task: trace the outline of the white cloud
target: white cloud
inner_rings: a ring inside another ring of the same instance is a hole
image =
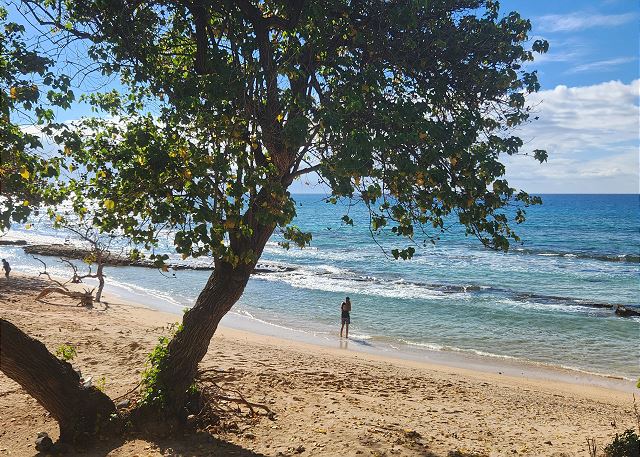
[[[596,27],[612,27],[621,25],[635,20],[637,16],[635,12],[620,14],[598,14],[586,12],[577,12],[564,15],[558,14],[539,16],[535,22],[539,29],[549,32],[565,32],[583,30]]]
[[[617,66],[627,63],[636,61],[638,57],[632,56],[627,57],[621,57],[597,61],[584,64],[578,65],[569,70],[568,73],[576,73],[581,72],[594,71],[613,70]]]
[[[554,89],[540,92],[531,96],[529,102],[536,106],[535,115],[540,119],[521,128],[517,133],[525,142],[524,152],[529,152],[533,149],[546,149],[549,153],[549,162],[541,165],[531,159],[520,157],[506,158],[509,179],[514,186],[533,192],[544,192],[613,193],[638,192],[638,148],[640,144],[639,122],[640,110],[638,103],[640,95],[640,79],[627,84],[616,81],[581,87],[558,86]]]

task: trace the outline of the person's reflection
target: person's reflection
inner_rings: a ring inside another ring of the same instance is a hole
[[[349,340],[347,339],[341,339],[340,342],[340,349],[344,349],[347,350],[348,348]]]

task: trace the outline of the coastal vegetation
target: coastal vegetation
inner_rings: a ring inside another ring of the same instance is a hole
[[[215,267],[202,291],[170,339],[163,340],[150,356],[142,406],[183,422],[191,412],[188,407],[198,369],[220,320],[240,298],[269,238],[278,233],[284,247],[309,245],[313,237],[291,224],[297,209],[288,189],[295,179],[321,180],[330,190],[329,203],[355,198],[367,205],[372,235],[387,231],[399,236],[390,254],[397,259],[410,259],[419,245],[436,241],[451,216],[486,247],[505,251],[518,237],[512,226],[525,220],[525,207],[541,200],[508,186],[502,156],[520,154],[523,142],[512,130],[531,118],[525,95],[540,90],[535,71],[528,71],[535,54],[549,49],[545,40],[529,41],[530,22],[515,12],[504,14],[493,0],[393,1],[330,1],[142,2],[24,1],[21,11],[47,31],[56,31],[58,48],[79,43],[87,48],[86,70],[117,78],[116,89],[82,96],[101,116],[56,125],[47,103],[65,107],[74,100],[69,78],[53,73],[53,61],[23,47],[21,26],[4,21],[2,36],[2,140],[3,227],[13,220],[22,222],[41,202],[50,206],[55,221],[68,217],[55,206],[66,201],[75,217],[86,218],[102,233],[122,235],[143,249],[158,268],[166,269],[167,256],[152,253],[162,233],[172,233],[175,249],[183,258],[209,256]],[[60,424],[62,442],[93,436],[116,413],[114,402],[96,387],[83,386],[70,364],[51,355],[44,346],[2,318],[2,370],[47,408]],[[51,158],[41,158],[39,138],[17,127],[22,109],[32,112],[41,132],[50,136],[59,149]],[[546,161],[546,151],[533,150],[532,161]],[[355,223],[347,213],[342,221]]]

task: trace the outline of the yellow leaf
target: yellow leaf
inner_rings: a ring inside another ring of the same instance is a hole
[[[230,219],[226,219],[224,223],[224,228],[228,229],[232,229],[236,227],[235,221],[234,221]]]
[[[32,224],[30,223],[29,223],[25,225],[25,229],[28,230],[30,230],[32,228]]]
[[[72,152],[71,148],[69,146],[65,145],[64,150],[64,154],[68,156],[70,156]]]
[[[278,116],[276,118],[278,122],[281,122],[282,121],[284,117],[283,114],[278,114]]]
[[[428,136],[425,132],[420,132],[419,134],[419,138],[422,140],[426,140]]]
[[[106,199],[104,202],[104,206],[107,210],[111,211],[113,210],[115,206],[115,202],[114,201],[110,199]]]
[[[29,205],[29,201],[28,200],[24,200],[23,202],[23,206],[27,206]]]
[[[16,99],[18,96],[18,89],[15,87],[11,87],[10,90],[10,98],[12,99]]]
[[[355,176],[354,179],[355,185],[358,186],[360,185],[361,179],[359,176]]]
[[[191,170],[187,169],[186,168],[183,172],[183,177],[187,178],[185,179],[190,179],[192,177],[192,173]]]
[[[22,178],[26,180],[30,178],[31,174],[30,174],[29,170],[25,169],[27,168],[23,166],[22,168],[21,166],[20,174]]]
[[[184,253],[181,256],[182,260],[184,260],[188,258],[189,256],[188,254]]]
[[[459,160],[455,157],[451,157],[450,160],[451,165],[454,167],[455,167],[458,161]]]
[[[56,215],[55,222],[57,223],[61,223],[63,221],[63,217],[60,215]]]

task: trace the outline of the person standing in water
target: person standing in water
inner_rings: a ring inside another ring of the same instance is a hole
[[[11,268],[8,261],[6,259],[2,259],[2,267],[5,273],[5,277],[7,277],[8,279],[11,269]]]
[[[342,323],[340,336],[342,337],[346,324],[346,338],[348,338],[350,319],[350,314],[352,307],[349,296],[345,300],[341,305],[341,321]]]

